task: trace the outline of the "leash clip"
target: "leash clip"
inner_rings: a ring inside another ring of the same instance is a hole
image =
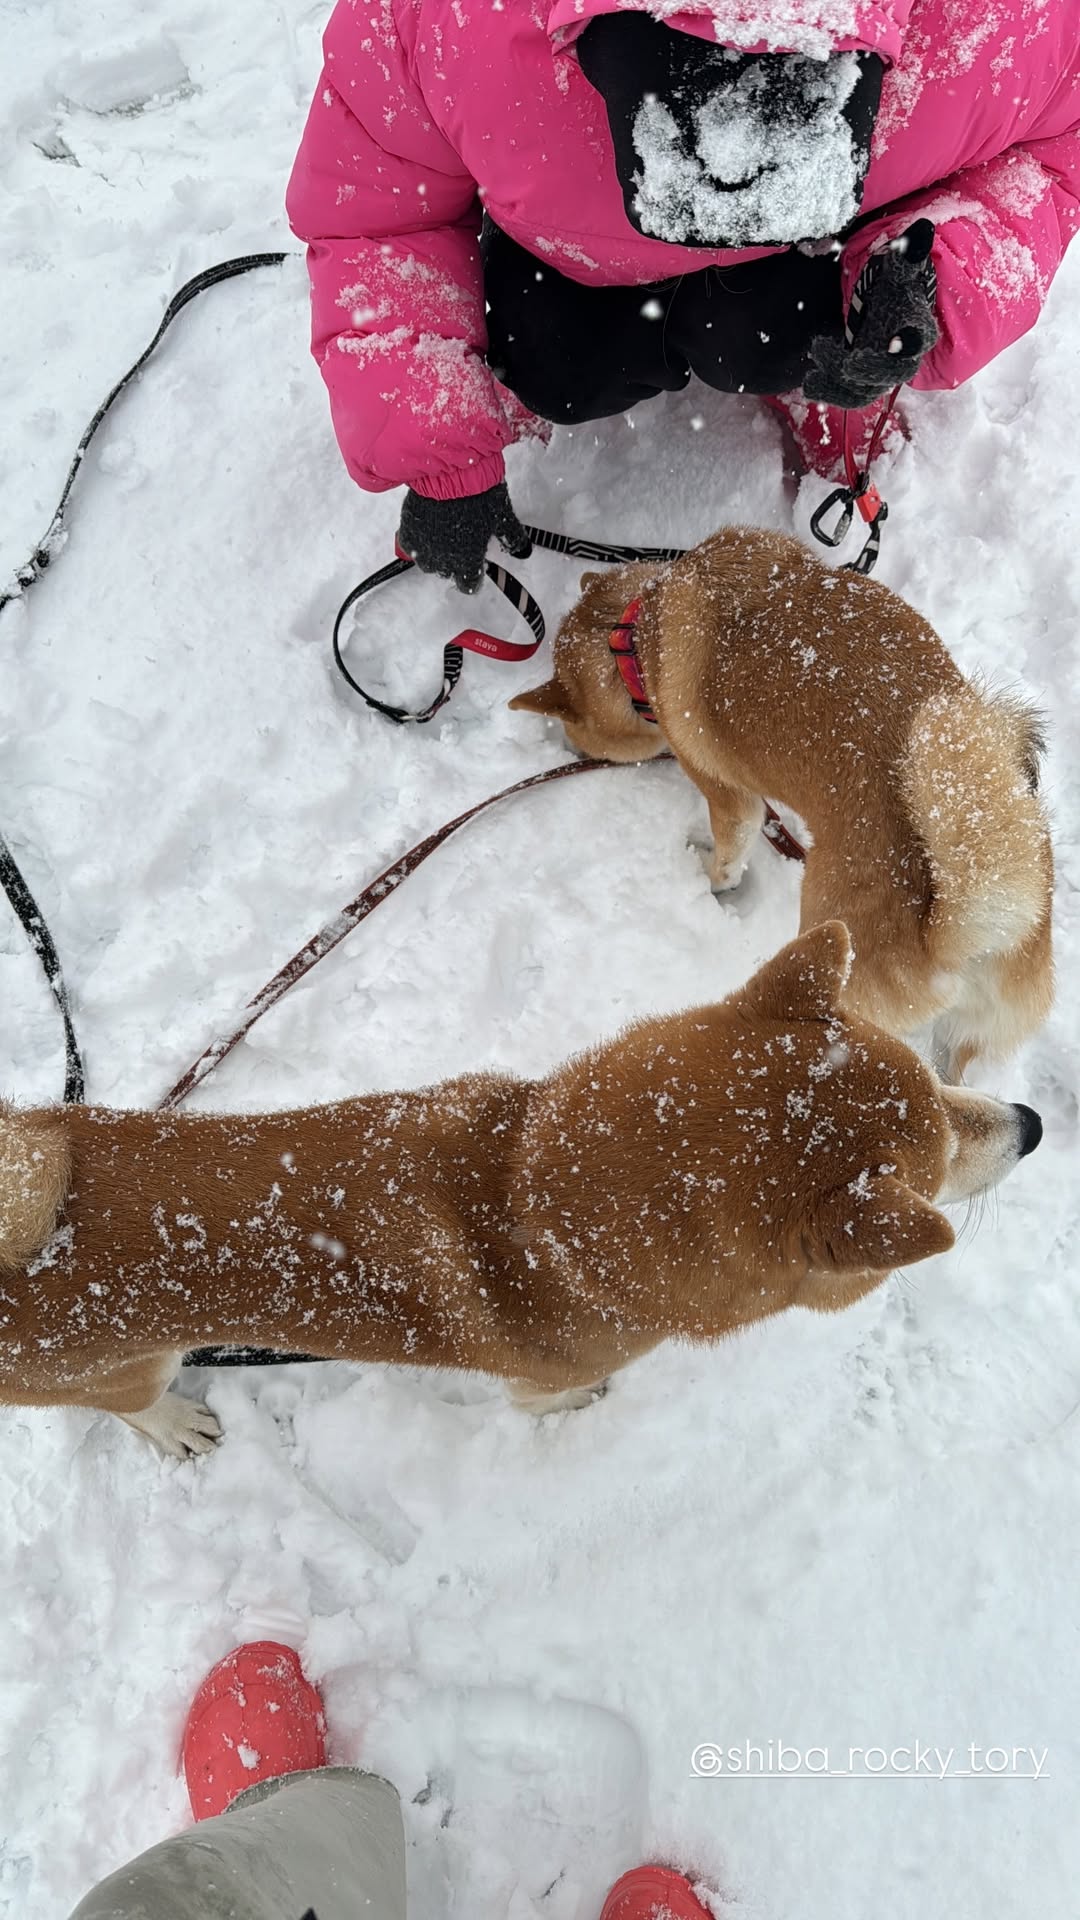
[[[837,548],[843,543],[851,528],[856,507],[869,528],[865,545],[856,559],[846,564],[848,570],[866,575],[873,571],[880,551],[881,528],[888,516],[888,508],[876,487],[870,482],[868,473],[864,472],[856,476],[855,484],[836,487],[817,508],[810,521],[811,532],[820,543],[830,548]],[[831,529],[824,525],[825,518],[838,503],[842,503],[840,515]]]
[[[816,539],[825,546],[835,548],[842,544],[851,529],[856,508],[869,529],[865,545],[856,559],[846,564],[848,570],[867,575],[873,571],[880,551],[881,528],[888,516],[888,508],[870,477],[868,469],[856,473],[851,484],[839,486],[830,493],[811,516],[810,529]],[[842,503],[840,515],[831,529],[825,527],[824,520],[838,503]]]
[[[810,524],[811,531],[821,544],[834,548],[842,544],[851,528],[856,507],[864,522],[872,527],[877,520],[885,517],[884,503],[877,487],[872,481],[868,469],[856,473],[852,483],[838,486],[822,502],[811,517]],[[839,502],[842,508],[834,527],[830,531],[823,523]]]
[[[811,517],[810,528],[813,535],[820,543],[830,548],[839,547],[846,538],[852,524],[856,497],[851,487],[842,485],[834,489],[820,504]],[[841,511],[834,527],[830,530],[823,525],[826,517],[839,503]]]
[[[845,410],[843,424],[843,456],[847,482],[835,488],[822,502],[811,517],[810,528],[813,535],[823,545],[834,549],[843,542],[851,528],[856,507],[868,530],[867,540],[857,559],[845,564],[848,570],[866,575],[873,571],[880,550],[881,530],[888,515],[888,509],[871,477],[871,470],[900,390],[899,383],[885,399],[871,435],[864,469],[857,469],[850,441],[849,414]],[[831,530],[824,525],[825,518],[839,502],[842,508],[839,517]]]

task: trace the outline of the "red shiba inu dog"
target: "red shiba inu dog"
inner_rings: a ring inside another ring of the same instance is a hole
[[[166,1390],[185,1352],[203,1344],[247,1344],[351,1360],[477,1370],[506,1380],[519,1403],[540,1412],[585,1403],[609,1374],[666,1339],[707,1342],[790,1307],[841,1310],[900,1267],[951,1247],[954,1233],[940,1206],[995,1185],[1038,1141],[1042,1125],[1030,1109],[944,1086],[906,1045],[845,1009],[852,946],[841,923],[808,931],[720,1004],[641,1022],[533,1083],[481,1072],[431,1088],[270,1115],[0,1108],[0,1404],[84,1406],[113,1411],[173,1454],[204,1451],[219,1433],[211,1413]]]
[[[1043,1021],[1052,1002],[1051,909],[1053,866],[1047,821],[1037,788],[1042,737],[1037,716],[1017,699],[988,694],[966,681],[927,622],[890,589],[853,572],[828,568],[793,538],[731,527],[663,569],[635,564],[582,578],[582,597],[556,634],[553,678],[509,704],[560,719],[575,750],[615,762],[651,757],[668,747],[708,802],[714,847],[709,874],[717,891],[737,885],[763,818],[764,797],[789,805],[808,823],[814,840],[804,868],[801,926],[840,917],[851,929],[856,955],[845,1004],[896,1035],[925,1038],[938,1072],[954,1081],[975,1056],[1004,1057]]]

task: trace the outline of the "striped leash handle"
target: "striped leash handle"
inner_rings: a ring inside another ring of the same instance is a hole
[[[342,603],[333,625],[332,642],[334,661],[346,682],[368,706],[396,724],[423,724],[434,718],[449,701],[461,677],[465,650],[508,662],[525,662],[534,656],[547,634],[541,605],[518,578],[498,562],[486,561],[486,575],[527,625],[533,637],[528,642],[505,639],[473,626],[462,630],[444,645],[442,683],[437,695],[425,706],[416,709],[395,704],[376,696],[363,687],[346,665],[343,632],[346,618],[356,604],[370,592],[412,570],[416,564],[398,548],[396,558],[358,584]],[[525,531],[535,546],[570,558],[619,563],[642,561],[666,562],[679,558],[685,549],[638,547],[580,539],[528,525]]]

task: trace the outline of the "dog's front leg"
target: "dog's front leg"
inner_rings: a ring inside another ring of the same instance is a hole
[[[718,892],[734,889],[742,879],[752,846],[764,820],[764,804],[760,796],[741,788],[719,784],[706,783],[692,775],[706,798],[714,849],[704,859],[712,890]]]
[[[138,1413],[120,1413],[119,1417],[128,1425],[145,1436],[162,1453],[177,1458],[186,1459],[196,1454],[212,1451],[222,1436],[221,1426],[211,1411],[202,1403],[191,1400],[168,1389],[150,1406]]]
[[[114,1414],[149,1440],[162,1453],[181,1459],[212,1450],[221,1436],[221,1425],[206,1406],[169,1390],[183,1358],[181,1352],[116,1363],[75,1384],[66,1393],[63,1400]]]

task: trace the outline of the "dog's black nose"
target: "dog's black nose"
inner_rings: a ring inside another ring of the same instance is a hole
[[[1034,1151],[1039,1145],[1043,1135],[1043,1124],[1039,1114],[1026,1105],[1014,1103],[1014,1110],[1017,1115],[1020,1137],[1020,1156],[1024,1157]]]

